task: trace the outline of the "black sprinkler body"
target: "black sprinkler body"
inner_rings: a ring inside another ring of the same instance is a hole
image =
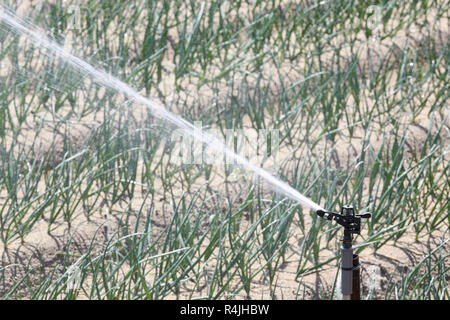
[[[356,215],[353,206],[342,206],[341,214],[322,210],[316,210],[317,215],[328,220],[333,220],[344,227],[344,236],[341,249],[341,291],[344,300],[360,300],[360,268],[358,255],[354,254],[352,244],[353,234],[360,234],[361,226],[361,219],[367,219],[371,217],[371,213],[357,214]]]

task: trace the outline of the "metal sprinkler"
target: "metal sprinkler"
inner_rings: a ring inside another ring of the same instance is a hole
[[[353,206],[342,206],[341,214],[322,210],[317,210],[316,212],[319,216],[329,220],[333,220],[344,227],[344,237],[342,241],[341,252],[341,289],[343,300],[360,300],[360,270],[359,257],[357,254],[353,254],[352,239],[353,241],[353,234],[360,234],[361,224],[361,218],[371,218],[371,213],[355,214]]]

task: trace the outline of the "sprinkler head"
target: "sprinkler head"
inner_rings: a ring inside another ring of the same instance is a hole
[[[355,213],[353,206],[347,205],[342,207],[341,214],[332,212],[325,211],[320,209],[316,211],[317,215],[324,218],[328,220],[335,220],[338,224],[342,225],[349,234],[360,234],[361,218],[365,218],[366,219],[371,217],[371,213],[366,213],[359,215]]]

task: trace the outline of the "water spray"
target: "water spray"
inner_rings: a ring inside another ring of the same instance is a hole
[[[8,26],[10,30],[25,37],[29,40],[33,42],[35,46],[42,48],[44,53],[54,58],[58,58],[70,65],[73,69],[90,76],[93,81],[102,86],[123,94],[130,100],[146,107],[151,111],[153,115],[161,119],[165,120],[179,128],[188,136],[192,137],[203,144],[209,147],[212,152],[217,156],[225,156],[229,159],[233,160],[236,164],[249,170],[266,181],[274,190],[279,192],[298,203],[310,208],[315,211],[324,209],[322,207],[270,173],[266,170],[256,165],[245,158],[237,154],[223,143],[220,139],[204,131],[197,133],[195,125],[180,116],[173,113],[163,106],[144,96],[135,89],[119,79],[104,71],[93,66],[81,58],[70,53],[55,41],[45,36],[45,32],[26,20],[20,18],[11,10],[5,7],[0,4],[0,22]]]
[[[344,227],[344,237],[342,241],[341,252],[341,291],[343,300],[360,300],[360,269],[359,256],[353,253],[353,245],[352,247],[353,234],[360,234],[362,218],[367,219],[371,217],[371,213],[357,214],[356,215],[353,206],[346,205],[348,206],[343,206],[340,214],[319,209],[316,211],[317,215],[328,220],[333,220]]]

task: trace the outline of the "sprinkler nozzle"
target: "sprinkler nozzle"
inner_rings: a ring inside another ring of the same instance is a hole
[[[328,212],[320,209],[316,211],[316,214],[320,217],[322,217],[328,220],[332,220],[333,218],[333,214],[332,212]]]
[[[316,214],[321,217],[323,217],[325,215],[326,211],[320,209],[316,211]]]

